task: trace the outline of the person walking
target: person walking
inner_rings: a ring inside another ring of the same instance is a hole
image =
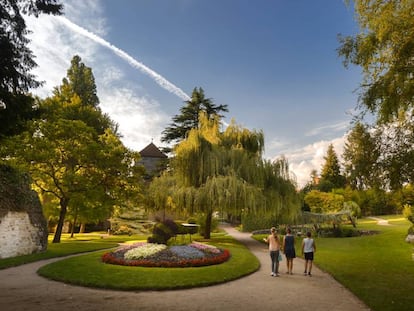
[[[307,237],[303,239],[302,244],[302,254],[304,255],[305,261],[305,266],[304,273],[305,277],[307,275],[312,276],[311,272],[312,268],[312,265],[314,257],[314,252],[316,251],[316,247],[315,242],[313,238],[311,238],[311,233],[310,231],[306,233]]]
[[[269,244],[269,249],[271,261],[271,276],[279,277],[279,259],[280,245],[280,241],[275,227],[271,227],[271,234],[266,238],[264,238],[264,241]]]
[[[287,274],[293,274],[293,259],[296,258],[295,246],[294,241],[294,237],[291,233],[291,229],[287,227],[286,235],[284,236],[283,243],[283,250],[286,257],[287,265]]]

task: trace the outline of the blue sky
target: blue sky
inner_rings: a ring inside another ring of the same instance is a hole
[[[46,84],[35,92],[41,96],[49,96],[53,87],[60,84],[75,54],[80,55],[83,61],[94,73],[102,109],[119,123],[124,143],[138,152],[153,140],[155,144],[160,145],[161,132],[184,104],[181,93],[190,95],[194,87],[202,87],[206,95],[217,104],[227,104],[229,109],[224,122],[234,119],[237,123],[252,130],[263,130],[265,137],[265,158],[272,159],[285,155],[300,186],[306,182],[312,169],[320,170],[328,144],[333,143],[338,154],[342,153],[344,138],[349,128],[357,98],[356,90],[362,77],[358,68],[344,69],[336,50],[339,46],[337,34],[350,35],[359,32],[352,9],[347,7],[342,0],[264,0],[258,1],[236,0],[125,0],[121,1],[103,0],[66,0],[65,5],[65,19],[42,15],[38,20],[28,19],[28,27],[33,30],[31,46],[39,66],[34,72]],[[155,81],[161,77],[168,85]]]

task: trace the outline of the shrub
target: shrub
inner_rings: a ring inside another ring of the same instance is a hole
[[[113,234],[116,235],[131,235],[132,233],[132,231],[128,226],[122,225],[120,227],[113,231]]]
[[[252,214],[247,214],[242,218],[243,230],[243,231],[248,232],[270,228],[274,226],[276,227],[280,223],[280,219],[279,219],[275,216],[265,216],[267,215],[260,216]]]
[[[203,233],[205,230],[206,216],[203,214],[201,214],[198,218],[197,224],[198,222],[199,226],[197,231],[197,227],[195,233],[198,231],[198,232]],[[219,221],[217,218],[213,217],[212,216],[211,225],[211,232],[212,232],[216,231],[218,227]]]
[[[405,204],[403,210],[403,216],[409,220],[410,222],[414,224],[414,209],[411,205],[407,204]]]
[[[150,243],[163,244],[167,244],[168,240],[176,235],[178,231],[178,225],[173,221],[169,219],[167,219],[161,222],[157,222],[154,226],[152,234],[148,239],[149,244]]]
[[[339,226],[334,227],[336,228],[328,227],[322,227],[317,229],[317,232],[319,236],[326,237],[335,237],[339,238],[346,237],[351,237],[360,236],[360,232],[357,230],[353,228],[346,228]]]

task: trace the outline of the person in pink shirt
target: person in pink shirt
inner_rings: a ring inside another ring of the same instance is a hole
[[[269,249],[271,261],[271,276],[276,276],[277,278],[280,274],[279,273],[279,259],[280,245],[280,241],[275,227],[271,227],[271,234],[266,238],[264,238],[264,241],[269,244]]]

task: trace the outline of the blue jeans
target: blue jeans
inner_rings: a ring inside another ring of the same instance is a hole
[[[270,251],[271,263],[271,269],[272,273],[278,274],[279,264],[279,250],[277,251]]]

